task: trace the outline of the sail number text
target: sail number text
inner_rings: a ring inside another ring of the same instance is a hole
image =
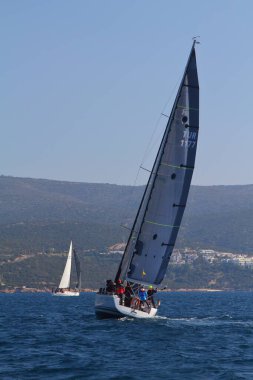
[[[195,132],[190,132],[189,130],[185,130],[183,135],[183,139],[181,141],[181,147],[194,148],[196,144],[197,140],[197,133]]]

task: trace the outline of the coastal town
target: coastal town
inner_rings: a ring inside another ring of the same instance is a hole
[[[194,249],[186,247],[182,249],[174,249],[173,253],[170,260],[170,264],[175,265],[193,264],[196,260],[201,259],[210,264],[225,263],[231,263],[236,264],[242,266],[253,267],[253,254],[238,253],[226,252],[217,251],[212,249]],[[119,253],[123,254],[124,250],[125,244],[116,244],[110,247],[107,253],[100,253],[103,254],[108,254]]]
[[[247,254],[226,252],[221,252],[210,249],[203,249],[195,250],[188,248],[182,250],[176,249],[173,253],[171,259],[171,264],[179,265],[188,264],[192,264],[196,260],[201,258],[205,261],[211,264],[222,263],[220,262],[229,263],[233,263],[238,265],[245,266],[253,267],[253,256]]]

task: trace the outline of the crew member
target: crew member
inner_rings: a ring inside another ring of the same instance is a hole
[[[133,292],[131,286],[129,282],[127,282],[127,286],[125,288],[125,293],[124,304],[126,307],[130,307],[131,306],[131,302],[133,294]]]
[[[149,306],[147,302],[147,292],[144,287],[141,287],[139,290],[138,294],[140,301],[140,309],[143,305],[144,308],[145,303],[149,308]]]
[[[120,299],[120,305],[123,305],[123,300],[125,299],[123,299],[125,291],[125,289],[122,283],[122,280],[119,279],[116,284],[116,293]]]
[[[147,296],[148,294],[148,301],[151,303],[152,307],[156,308],[156,307],[153,295],[157,292],[157,289],[154,289],[152,285],[150,285],[148,289]]]
[[[107,280],[106,283],[106,292],[109,293],[113,294],[115,291],[115,283],[111,280]]]

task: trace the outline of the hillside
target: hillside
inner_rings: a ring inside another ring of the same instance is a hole
[[[74,183],[68,182],[16,178],[0,176],[0,232],[1,236],[0,247],[1,252],[14,255],[22,251],[46,251],[52,248],[63,250],[68,246],[70,239],[74,240],[79,249],[102,249],[118,241],[126,238],[127,230],[121,228],[120,224],[123,219],[126,223],[130,223],[138,204],[143,188],[134,189],[130,187],[105,184]]]
[[[181,246],[187,245],[197,247],[206,247],[216,249],[222,251],[243,252],[253,254],[253,185],[242,185],[240,186],[210,186],[206,187],[192,186],[189,197],[189,202],[185,212],[182,229],[179,234],[179,241]]]
[[[102,250],[112,244],[126,240],[129,231],[119,226],[123,224],[130,226],[135,215],[144,187],[118,186],[117,185],[81,183],[0,176],[0,253],[5,254],[15,254],[25,251],[46,251],[50,249],[63,250],[68,246],[70,238],[74,240],[79,249],[91,249]],[[238,251],[253,253],[253,184],[243,186],[210,186],[206,187],[192,186],[178,241],[178,246],[206,247],[219,250]]]
[[[145,187],[116,186],[118,185],[81,183],[0,176],[0,282],[8,286],[52,286],[56,285],[64,265],[64,257],[54,252],[66,252],[72,238],[79,253],[85,273],[85,286],[98,286],[106,277],[112,277],[120,260],[120,255],[102,256],[97,253],[106,251],[109,246],[126,241],[129,231],[121,227],[121,223],[130,227]],[[189,200],[178,237],[177,247],[207,248],[222,251],[253,253],[253,184],[243,186],[212,186],[208,187],[192,186],[190,191]],[[205,266],[201,268],[175,269],[170,272],[166,281],[170,287],[185,287],[204,286],[213,283],[224,287],[245,288],[250,285],[251,272],[233,267],[228,270],[218,267],[210,272]]]
[[[174,290],[181,289],[208,289],[241,290],[253,290],[252,277],[252,269],[230,263],[219,263],[211,265],[201,260],[197,260],[193,264],[177,265],[169,264],[168,272],[162,285]],[[49,289],[57,287],[61,278],[66,261],[67,253],[37,253],[39,254],[22,255],[0,265],[0,290],[2,289],[27,286],[28,288]],[[81,264],[82,276],[82,287],[96,289],[104,285],[106,280],[110,278],[114,278],[121,256],[119,253],[102,255],[95,252],[86,252],[79,254]]]

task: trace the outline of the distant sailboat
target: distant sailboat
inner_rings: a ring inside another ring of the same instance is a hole
[[[53,295],[58,296],[79,296],[80,292],[81,283],[81,279],[80,262],[78,257],[77,254],[73,248],[73,246],[72,241],[71,241],[68,255],[65,267],[59,286],[53,293]],[[77,283],[75,289],[71,290],[70,286],[71,278],[71,270],[73,257],[74,257],[75,267],[76,267]]]
[[[193,172],[196,152],[199,124],[199,88],[196,61],[195,46],[196,40],[193,44],[178,92],[149,178],[120,264],[114,282],[105,289],[101,289],[96,295],[95,310],[97,315],[103,317],[119,317],[128,316],[136,318],[151,318],[155,316],[159,305],[155,304],[152,296],[145,302],[141,299],[140,290],[145,292],[144,287],[159,287],[164,278],[177,237],[186,204]],[[117,285],[120,290],[121,283],[131,289],[131,302],[126,306],[124,299],[117,290]]]

